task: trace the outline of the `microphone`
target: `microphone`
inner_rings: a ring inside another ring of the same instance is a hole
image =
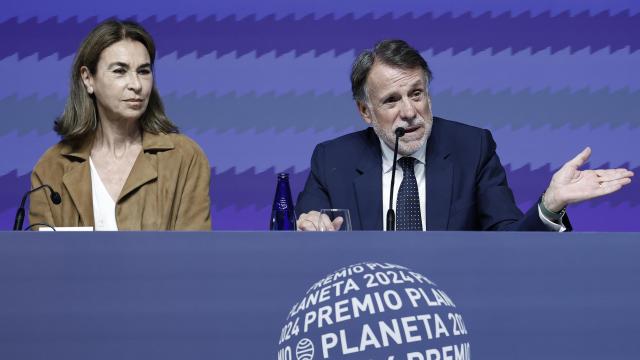
[[[50,193],[50,198],[52,202],[56,205],[61,204],[61,197],[58,192],[54,191],[52,187],[46,184],[37,187],[26,192],[22,198],[21,204],[17,211],[14,223],[13,231],[20,231],[22,230],[25,214],[25,203],[28,196],[32,193],[41,189],[45,188],[49,189]]]
[[[386,216],[386,231],[395,231],[395,221],[396,219],[395,212],[393,209],[393,197],[395,177],[397,159],[399,142],[400,137],[404,136],[406,130],[402,127],[395,128],[395,136],[396,134],[395,143],[393,161],[392,170],[392,174],[390,190],[389,199],[389,207]]]

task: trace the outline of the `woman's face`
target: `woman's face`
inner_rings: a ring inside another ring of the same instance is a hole
[[[87,91],[95,96],[99,116],[102,120],[121,121],[137,121],[146,110],[153,85],[153,76],[148,51],[141,42],[125,39],[113,44],[105,49],[100,55],[95,74],[91,74],[87,67],[81,67],[81,75]]]

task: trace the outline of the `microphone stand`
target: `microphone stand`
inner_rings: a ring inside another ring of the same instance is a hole
[[[395,211],[393,209],[393,197],[395,177],[397,159],[399,143],[399,138],[405,135],[405,130],[402,126],[395,129],[395,136],[396,134],[395,143],[393,161],[392,170],[392,174],[390,190],[389,195],[389,207],[386,216],[386,231],[395,231],[396,227],[395,225],[396,219]]]
[[[51,199],[54,204],[57,205],[61,203],[61,198],[60,194],[54,191],[52,187],[46,184],[42,185],[28,191],[23,195],[22,199],[21,204],[16,213],[14,224],[13,231],[20,231],[22,230],[25,214],[25,203],[28,196],[32,193],[43,188],[49,189],[51,193],[50,196]]]

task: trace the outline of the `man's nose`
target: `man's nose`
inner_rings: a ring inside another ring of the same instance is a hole
[[[406,98],[403,98],[400,105],[401,106],[400,111],[400,115],[401,119],[406,120],[410,120],[416,117],[416,110],[410,99]]]

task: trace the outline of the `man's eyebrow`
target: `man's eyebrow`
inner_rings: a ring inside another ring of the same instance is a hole
[[[381,94],[380,95],[378,98],[378,99],[383,101],[386,99],[390,97],[398,94],[398,91],[395,89],[392,90]]]
[[[418,79],[412,83],[411,86],[412,88],[419,87],[426,87],[423,80],[422,79]]]

